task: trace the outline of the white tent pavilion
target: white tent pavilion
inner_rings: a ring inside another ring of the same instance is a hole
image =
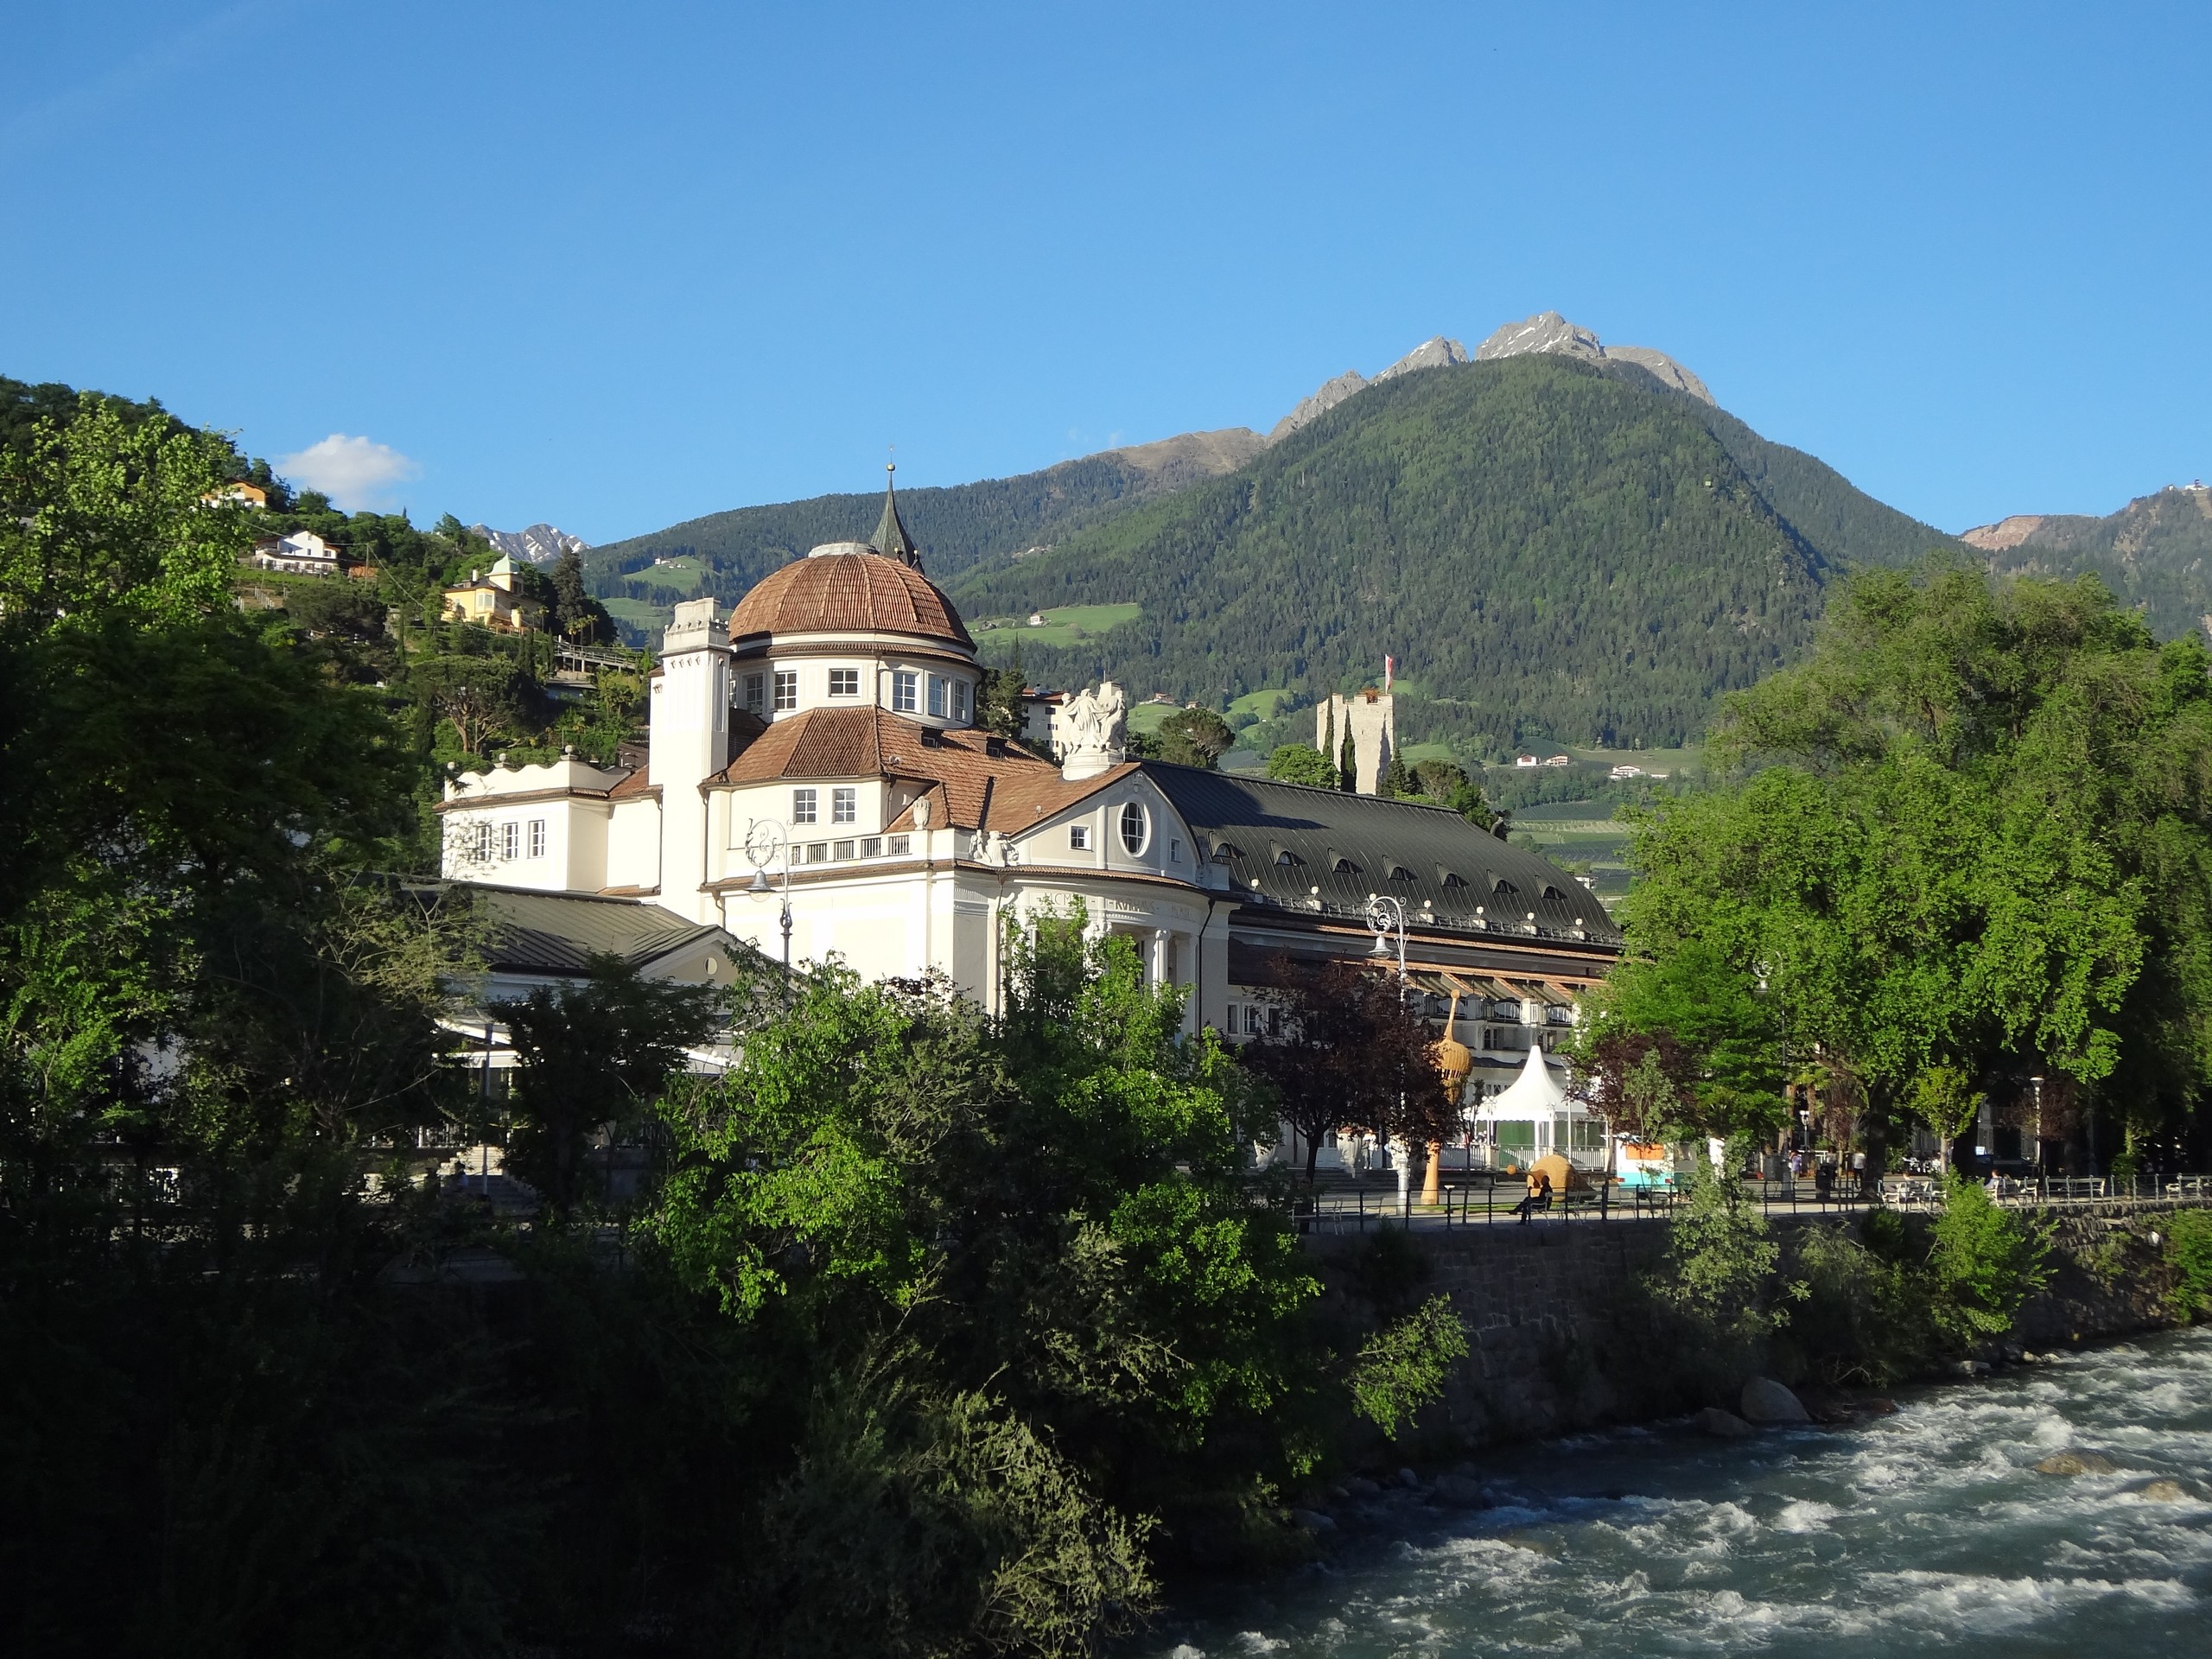
[[[1518,1077],[1500,1094],[1480,1103],[1474,1114],[1479,1141],[1490,1168],[1526,1168],[1537,1159],[1556,1151],[1577,1168],[1595,1171],[1605,1167],[1604,1124],[1583,1103],[1571,1099],[1539,1046],[1532,1046]]]

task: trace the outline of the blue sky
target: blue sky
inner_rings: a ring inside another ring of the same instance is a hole
[[[512,526],[545,518],[600,542],[731,505],[867,487],[895,442],[902,483],[954,483],[1196,428],[1269,424],[1319,381],[1350,366],[1370,372],[1440,331],[1474,344],[1499,322],[1554,308],[1611,341],[1669,351],[1762,433],[1818,454],[1876,495],[1952,530],[2018,511],[2110,512],[2131,496],[2212,471],[2212,100],[2204,89],[2212,9],[2192,7],[785,6],[245,3],[11,6],[0,60],[0,373],[150,396],[270,456],[315,454],[363,500]]]

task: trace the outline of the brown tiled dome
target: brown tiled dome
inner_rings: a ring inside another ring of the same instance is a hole
[[[765,634],[883,632],[918,636],[950,643],[972,653],[974,644],[952,603],[918,571],[895,559],[868,551],[822,554],[795,561],[764,578],[741,600],[728,625],[733,642]]]

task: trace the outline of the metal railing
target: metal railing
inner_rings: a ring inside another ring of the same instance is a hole
[[[1357,1233],[1387,1224],[1442,1229],[1522,1224],[1590,1224],[1663,1219],[1670,1215],[1678,1195],[1670,1186],[1592,1185],[1574,1188],[1530,1205],[1522,1177],[1478,1170],[1451,1173],[1433,1205],[1423,1203],[1417,1185],[1402,1196],[1382,1182],[1340,1181],[1294,1192],[1291,1210],[1299,1231],[1315,1234]],[[1997,1178],[1991,1196],[2007,1207],[2045,1207],[2212,1202],[2212,1175],[2145,1175],[2128,1180],[2078,1177]],[[1809,1177],[1742,1179],[1743,1193],[1770,1217],[1855,1214],[1874,1198],[1849,1177],[1822,1184]],[[1933,1176],[1884,1177],[1880,1201],[1895,1208],[1935,1212],[1944,1207],[1942,1182]]]

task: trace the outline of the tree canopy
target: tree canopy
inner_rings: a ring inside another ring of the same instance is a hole
[[[1732,785],[1673,799],[1641,817],[1635,849],[1641,875],[1624,912],[1635,956],[1605,988],[1600,1023],[1675,1037],[1699,1059],[1693,1116],[1718,1130],[1773,1119],[1785,1076],[1812,1070],[1862,1103],[1876,1135],[1917,1100],[1945,1136],[1957,1129],[1957,1094],[1936,1070],[1948,1067],[1982,1091],[2031,1074],[2050,1079],[2046,1101],[2099,1097],[2137,1134],[2177,1129],[2212,1077],[2212,655],[2193,637],[2161,645],[2097,581],[1997,580],[1941,559],[1914,571],[1862,575],[1838,594],[1810,659],[1729,702],[1711,753],[1743,770]]]

